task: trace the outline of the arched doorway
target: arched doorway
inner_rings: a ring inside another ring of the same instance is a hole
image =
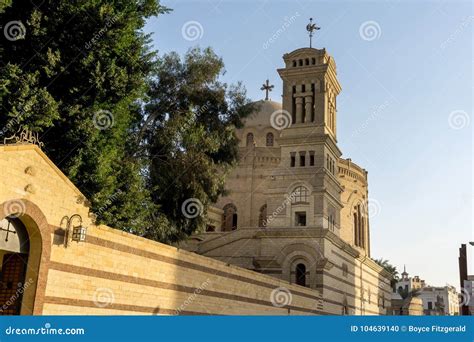
[[[26,228],[22,222],[17,218],[13,217],[7,217],[0,221],[0,315],[19,315],[21,312],[22,301],[24,292],[31,282],[26,280],[26,276],[30,246],[29,236]]]
[[[17,272],[16,277],[0,274],[0,279],[4,278],[4,283],[7,287],[2,294],[7,296],[0,298],[0,307],[4,312],[0,314],[42,315],[51,250],[51,232],[54,227],[49,225],[46,218],[37,205],[26,199],[13,199],[0,204],[0,219],[2,230],[0,230],[0,240],[1,262],[5,260],[6,268],[2,262],[2,268],[5,272],[9,268],[16,268],[11,264],[15,263],[16,267],[21,270],[26,265],[24,272],[24,280],[21,285],[15,284],[16,279],[21,279],[21,272]],[[19,236],[17,242],[21,247],[14,249],[13,245],[15,236]],[[14,290],[15,297],[11,298],[6,290]],[[15,254],[9,258],[4,258],[4,254]]]

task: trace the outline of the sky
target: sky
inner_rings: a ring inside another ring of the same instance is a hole
[[[153,45],[160,55],[173,51],[183,54],[193,46],[210,47],[224,60],[226,71],[221,80],[230,83],[242,82],[252,100],[263,100],[262,83],[268,78],[275,87],[270,96],[272,100],[281,102],[282,84],[276,69],[283,67],[282,55],[310,44],[305,28],[311,16],[320,28],[313,37],[313,47],[324,48],[334,57],[342,90],[337,102],[338,143],[344,158],[350,158],[369,172],[369,201],[372,257],[387,259],[401,270],[405,264],[410,275],[418,275],[432,285],[442,286],[448,283],[459,287],[458,252],[459,244],[474,241],[473,224],[473,62],[473,34],[474,14],[471,1],[312,1],[162,0],[162,4],[173,9],[171,13],[150,19],[144,31],[152,33]],[[474,274],[474,247],[468,247],[470,274]]]

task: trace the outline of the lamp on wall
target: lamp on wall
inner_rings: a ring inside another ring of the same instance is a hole
[[[63,217],[60,224],[62,227],[64,220],[66,223],[64,242],[65,247],[69,246],[68,245],[69,237],[72,233],[71,239],[72,241],[81,242],[85,241],[87,228],[83,226],[82,218],[79,214],[75,214],[70,217],[66,216]],[[78,225],[72,225],[74,219],[78,219]]]

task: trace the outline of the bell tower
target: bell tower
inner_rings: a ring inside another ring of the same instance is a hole
[[[336,66],[333,58],[327,54],[325,49],[303,48],[284,55],[285,68],[279,69],[278,72],[283,81],[283,110],[287,112],[291,117],[291,128],[304,128],[298,131],[309,131],[318,134],[327,134],[333,138],[336,143],[337,130],[336,119],[336,97],[341,92],[341,87],[336,76]]]
[[[268,212],[280,212],[269,225],[276,227],[308,227],[328,230],[340,237],[341,218],[340,213],[343,206],[341,199],[342,187],[338,178],[338,160],[342,154],[337,145],[336,98],[341,90],[336,74],[336,66],[334,60],[325,50],[310,47],[298,49],[283,56],[285,67],[277,70],[283,82],[283,100],[281,114],[288,123],[280,132],[278,141],[281,155],[279,167],[273,170],[268,188],[269,199],[267,208]],[[290,198],[291,202],[283,211],[277,211],[282,202],[282,198]],[[307,28],[311,36],[312,30],[317,29],[310,24]]]

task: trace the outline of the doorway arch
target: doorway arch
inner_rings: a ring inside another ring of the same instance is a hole
[[[47,277],[51,248],[51,234],[52,230],[47,222],[46,218],[40,209],[31,201],[24,199],[14,199],[0,203],[0,222],[10,222],[10,228],[5,228],[11,230],[15,229],[19,235],[26,233],[28,243],[27,260],[23,257],[27,249],[18,250],[23,256],[17,256],[12,258],[21,258],[25,265],[24,276],[24,281],[15,295],[21,298],[18,310],[18,314],[25,315],[42,315]],[[6,235],[8,231],[0,230],[0,248],[10,254],[11,250],[11,246],[7,247]],[[0,299],[0,309],[5,305],[10,303],[6,299]],[[16,234],[9,232],[9,237]],[[21,241],[25,242],[25,237],[23,236]],[[21,263],[17,259],[17,266]],[[9,314],[11,311],[2,314]]]

